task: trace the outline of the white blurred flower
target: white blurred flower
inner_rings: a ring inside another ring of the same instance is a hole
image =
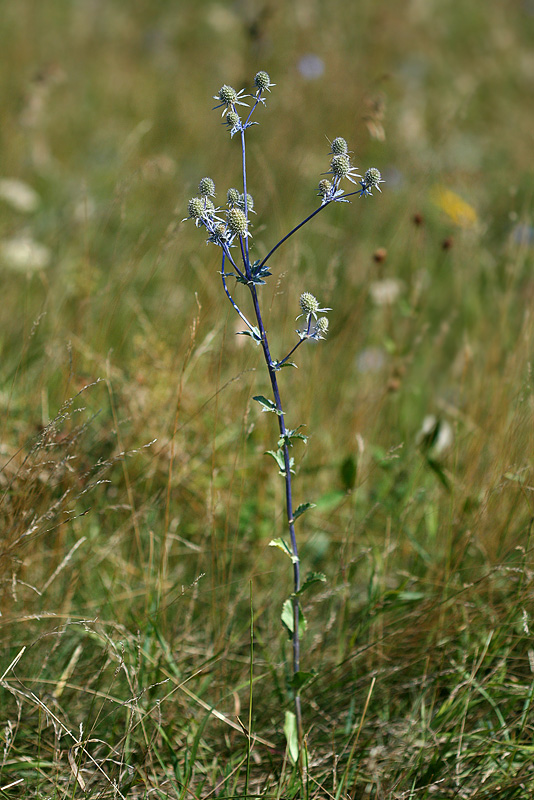
[[[375,305],[380,306],[391,305],[398,299],[404,288],[403,283],[397,279],[391,278],[388,278],[373,282],[370,286],[370,294]]]
[[[416,437],[416,443],[432,457],[436,458],[445,453],[452,446],[453,440],[453,431],[451,426],[445,419],[439,419],[434,415],[426,415],[423,421],[422,426]]]
[[[0,243],[0,259],[5,266],[14,271],[21,272],[33,272],[44,268],[48,266],[51,260],[51,252],[46,246],[35,241],[27,234],[23,234],[6,240]]]
[[[3,200],[15,210],[24,213],[34,213],[40,204],[40,198],[37,192],[29,185],[17,179],[5,178],[0,179],[0,199]]]

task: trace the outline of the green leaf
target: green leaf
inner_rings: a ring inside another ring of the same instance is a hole
[[[314,572],[310,572],[299,590],[296,594],[299,596],[313,585],[319,582],[325,583],[327,579],[324,573]]]
[[[357,475],[357,463],[354,455],[350,454],[343,460],[340,469],[340,476],[344,489],[348,491],[354,489]]]
[[[260,333],[258,327],[254,327],[250,330],[239,331],[236,335],[243,335],[251,337],[255,341],[257,345],[260,345],[262,341]]]
[[[281,617],[282,623],[288,632],[289,638],[293,638],[294,627],[293,606],[293,600],[290,598],[284,602]],[[299,603],[299,636],[302,636],[305,632],[307,627],[307,623]]]
[[[303,514],[308,510],[316,507],[316,503],[303,503],[298,506],[293,513],[293,520],[295,520]]]
[[[283,451],[279,450],[275,451],[269,450],[264,454],[268,454],[272,456],[278,465],[280,469],[280,471],[285,473],[285,463]]]
[[[295,714],[290,711],[285,711],[284,734],[286,739],[289,755],[292,763],[296,764],[299,756],[298,737],[296,718]]]
[[[306,444],[309,437],[303,434],[298,432],[300,427],[299,428],[288,431],[278,440],[278,446],[283,447],[285,443],[288,447],[292,446],[292,439],[299,439],[305,442]]]
[[[284,412],[278,409],[273,401],[263,396],[259,395],[260,396],[254,396],[253,400],[257,401],[262,407],[262,412],[271,412],[275,413],[280,416],[284,414]]]
[[[282,538],[278,538],[270,541],[269,546],[278,548],[286,555],[291,559],[292,563],[296,563],[299,560],[297,556],[294,556],[289,545]]]
[[[313,670],[311,672],[299,671],[294,673],[289,683],[290,687],[298,694],[302,688],[314,678],[318,675],[317,671]]]
[[[278,465],[280,474],[285,477],[285,465],[284,452],[280,449],[276,451],[265,451],[265,454],[271,455],[274,459]],[[289,464],[290,468],[290,472],[293,472],[294,459],[290,457]]]
[[[283,362],[285,363],[280,363],[276,361],[274,362],[273,362],[272,366],[275,371],[278,371],[285,367],[293,367],[298,369],[298,367],[294,362],[288,361]]]

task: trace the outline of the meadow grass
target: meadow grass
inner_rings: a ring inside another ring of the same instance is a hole
[[[406,3],[401,13],[386,2],[265,4],[47,3],[20,0],[2,8],[0,179],[20,179],[38,193],[38,205],[24,212],[1,183],[0,249],[3,301],[0,307],[0,580],[0,797],[317,798],[528,798],[534,793],[533,745],[534,648],[532,644],[532,210],[531,113],[525,97],[534,73],[529,44],[534,21],[530,5]],[[205,109],[223,82],[245,87],[260,68],[284,89],[274,93],[249,144],[248,181],[257,205],[253,241],[261,252],[313,209],[328,136],[346,135],[358,166],[377,164],[387,181],[379,201],[329,208],[272,265],[265,322],[278,353],[293,345],[295,311],[303,283],[331,308],[328,341],[304,350],[281,389],[291,396],[290,416],[313,434],[296,464],[299,496],[318,505],[300,523],[303,568],[325,572],[329,581],[306,597],[303,669],[318,671],[303,693],[308,770],[295,770],[285,750],[284,711],[290,708],[291,646],[280,625],[280,609],[292,582],[268,542],[283,533],[283,485],[263,451],[271,448],[276,425],[259,412],[251,396],[269,392],[257,349],[243,343],[217,277],[218,258],[181,219],[201,176],[211,172],[219,185],[234,185],[232,143]],[[298,62],[309,53],[323,59],[323,76],[308,80]]]

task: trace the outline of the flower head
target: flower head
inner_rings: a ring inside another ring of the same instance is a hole
[[[318,187],[318,196],[322,197],[324,202],[331,192],[333,187],[331,182],[327,179],[320,179]]]
[[[216,213],[221,209],[216,209],[213,202],[207,196],[191,198],[188,204],[188,217],[183,220],[193,219],[197,227],[204,225],[209,228],[215,221],[222,222]]]
[[[373,167],[367,170],[362,181],[359,182],[362,187],[360,191],[360,196],[365,196],[372,195],[372,189],[375,188],[379,191],[381,191],[379,185],[380,183],[384,182],[378,169]]]
[[[222,246],[227,242],[228,238],[228,233],[226,225],[222,222],[218,222],[214,227],[212,232],[208,238],[207,242]]]
[[[234,188],[230,188],[227,192],[227,203],[229,207],[232,207],[238,205],[241,195],[238,189]]]
[[[321,339],[325,339],[328,331],[329,325],[329,320],[325,317],[320,317],[317,321],[311,334],[311,338],[318,340]]]
[[[247,198],[246,209],[249,212],[255,213],[254,210],[254,201],[252,196],[248,192],[246,198]],[[239,198],[236,204],[238,208],[245,212],[245,198],[244,194],[240,194]]]
[[[219,101],[219,102],[215,109],[223,107],[222,117],[223,115],[231,111],[236,113],[235,105],[249,106],[248,104],[243,102],[243,98],[248,96],[244,94],[244,90],[237,91],[232,87],[226,84],[221,87],[218,94],[214,96],[214,99]]]
[[[206,197],[215,196],[215,184],[213,180],[209,177],[205,177],[200,180],[199,186],[199,192],[202,197]]]
[[[323,195],[322,204],[333,201],[342,202],[350,202],[342,197],[344,193],[340,188],[340,184],[342,179],[346,178],[353,183],[357,183],[356,179],[362,177],[356,172],[356,168],[352,165],[346,140],[341,137],[336,137],[331,144],[331,150],[332,158],[330,164],[330,170],[327,174],[333,176],[332,186],[328,193]]]
[[[336,137],[331,144],[331,155],[348,155],[348,147],[347,143],[345,139],[341,137]]]
[[[320,179],[318,186],[318,194],[322,199],[321,204],[324,205],[327,203],[334,201],[339,202],[349,202],[349,200],[343,198],[343,189],[337,188],[337,184],[332,184],[332,182],[327,179]]]
[[[299,303],[302,313],[297,319],[301,316],[306,316],[308,321],[312,318],[317,319],[317,313],[325,313],[331,310],[330,308],[321,308],[318,301],[313,294],[309,292],[305,292],[300,295]]]
[[[304,315],[312,314],[316,314],[319,307],[319,303],[318,302],[314,295],[308,292],[305,292],[300,295],[299,304],[302,311]]]
[[[248,227],[248,221],[243,211],[240,208],[234,207],[227,212],[227,226],[232,238],[236,236],[245,238],[249,236]]]
[[[228,111],[226,118],[225,123],[230,130],[231,137],[233,138],[234,135],[242,129],[242,123],[241,119],[238,114],[234,111]]]
[[[263,71],[260,71],[255,75],[254,82],[257,90],[256,95],[257,100],[265,105],[265,98],[260,95],[265,91],[270,91],[270,87],[277,85],[272,83],[269,76],[267,72]]]

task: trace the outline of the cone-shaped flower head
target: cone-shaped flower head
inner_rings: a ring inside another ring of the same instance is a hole
[[[270,81],[270,77],[267,72],[263,71],[259,71],[256,75],[254,79],[254,83],[257,89],[257,97],[261,93],[265,91],[270,91],[270,87],[275,86],[275,84]],[[260,101],[264,103],[265,102],[264,98],[260,98]]]
[[[201,196],[206,197],[215,196],[215,184],[213,180],[209,177],[205,177],[201,179],[199,186],[199,192]]]
[[[247,209],[249,213],[254,211],[254,201],[252,196],[247,192]],[[237,207],[244,211],[245,211],[245,201],[244,194],[240,194],[239,199],[237,202]]]
[[[202,199],[198,197],[195,197],[190,200],[188,204],[188,208],[189,218],[197,220],[201,219],[204,214],[204,204]]]
[[[320,179],[318,187],[318,195],[324,198],[328,197],[332,190],[332,183],[327,179]]]
[[[325,339],[328,331],[329,325],[329,320],[325,317],[320,317],[317,321],[314,328],[313,337],[317,339]]]
[[[227,192],[227,202],[230,207],[232,207],[239,204],[240,199],[241,195],[238,189],[234,188],[230,188]]]
[[[348,155],[348,147],[347,143],[345,139],[341,137],[337,137],[332,141],[331,148],[331,153],[334,155]]]
[[[373,167],[367,170],[362,181],[360,181],[361,188],[360,195],[363,196],[372,195],[372,189],[375,188],[379,191],[381,191],[379,184],[384,182],[378,169]]]
[[[303,314],[305,315],[316,314],[319,309],[319,303],[313,294],[305,292],[300,295],[299,304]]]
[[[244,213],[240,208],[234,207],[227,212],[227,223],[228,229],[233,236],[237,236],[246,237],[250,235],[247,230],[248,222]]]

